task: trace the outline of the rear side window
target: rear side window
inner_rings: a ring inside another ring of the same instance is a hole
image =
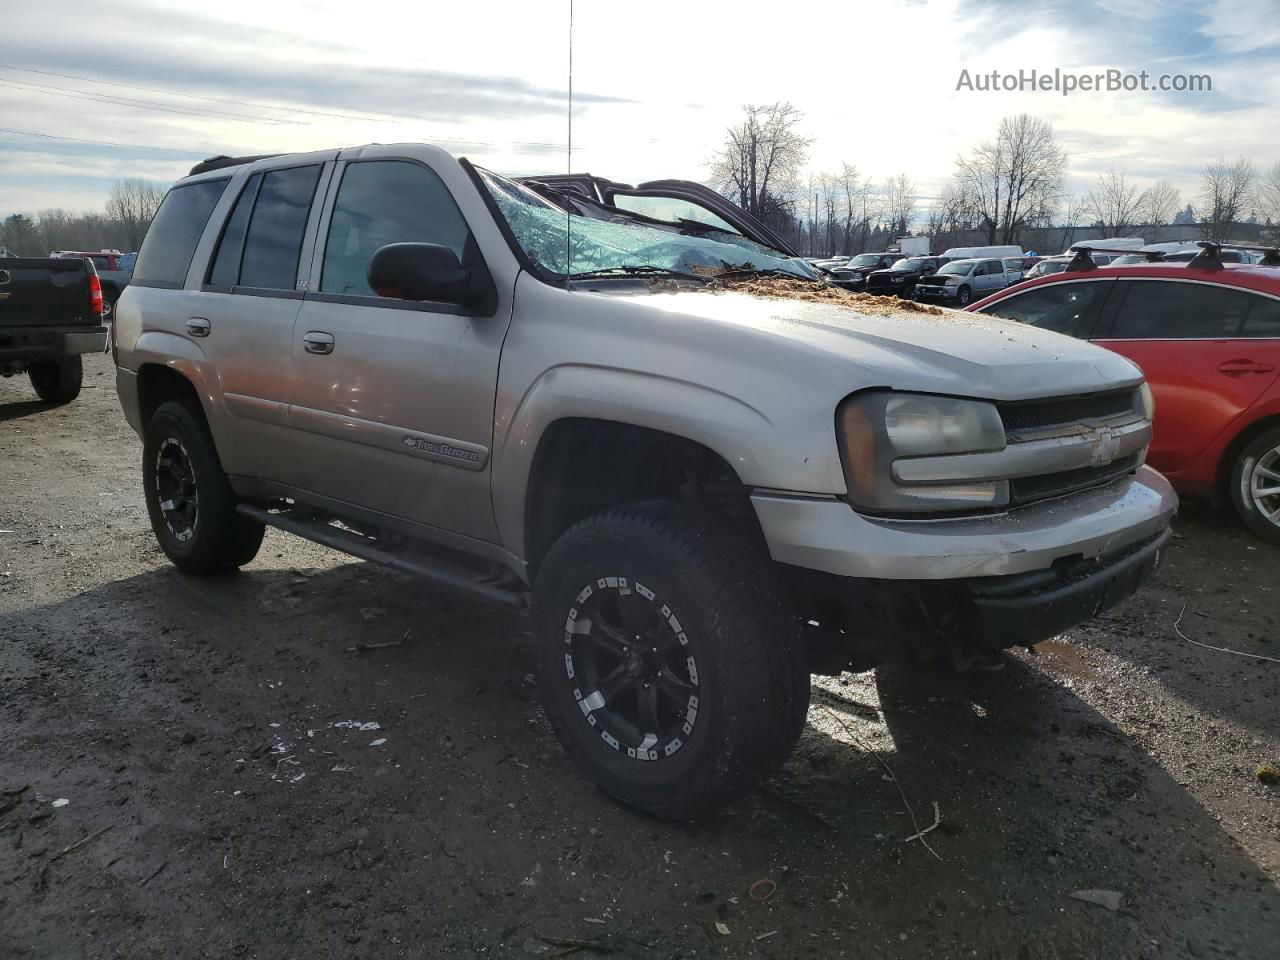
[[[1113,281],[1095,281],[1091,282],[1047,284],[1019,295],[1007,298],[982,311],[986,314],[1023,322],[1030,325],[1079,338],[1087,338],[1091,331],[1094,317]]]
[[[471,234],[449,191],[433,170],[408,161],[366,161],[347,165],[334,205],[324,253],[321,292],[375,297],[367,282],[367,269],[374,252],[384,245],[401,242],[422,242],[438,244],[450,248],[464,262]]]
[[[263,176],[259,173],[253,175],[246,183],[226,223],[207,282],[216,286],[233,286],[238,284],[245,238],[250,218]]]
[[[167,194],[147,232],[138,256],[131,283],[138,284],[177,288],[183,285],[197,245],[212,212],[228,183],[227,179],[201,181],[175,187]]]
[[[254,206],[245,238],[238,286],[286,290],[295,290],[299,263],[306,224],[320,171],[319,164],[265,172]]]
[[[1245,323],[1242,336],[1249,338],[1269,338],[1280,339],[1280,301],[1269,297],[1250,295],[1251,305]]]
[[[1238,336],[1249,307],[1250,295],[1239,290],[1205,284],[1164,281],[1130,281],[1125,284],[1128,290],[1116,314],[1109,337],[1115,339],[1212,339]]]

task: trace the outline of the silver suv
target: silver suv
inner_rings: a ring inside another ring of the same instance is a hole
[[[928,301],[951,301],[962,307],[1002,289],[1021,279],[1021,273],[1007,270],[1005,262],[999,259],[964,259],[950,262],[941,267],[936,274],[920,278],[915,289],[915,298]]]
[[[154,534],[171,561],[188,574],[226,573],[253,560],[268,525],[532,614],[541,697],[564,746],[604,790],[659,817],[695,818],[740,795],[785,762],[805,722],[810,673],[868,669],[893,657],[945,657],[963,668],[1074,626],[1132,593],[1157,565],[1177,502],[1166,480],[1143,465],[1151,428],[1151,399],[1138,368],[1111,351],[1020,324],[956,312],[850,307],[777,237],[708,189],[674,180],[631,186],[585,176],[514,182],[425,145],[376,145],[308,154],[202,163],[167,194],[119,306],[114,345],[123,412],[143,439],[142,479]],[[769,289],[804,290],[807,300],[767,295]]]

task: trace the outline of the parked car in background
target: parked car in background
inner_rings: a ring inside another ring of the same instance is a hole
[[[536,190],[422,144],[375,144],[338,150],[200,164],[168,192],[151,226],[115,322],[116,383],[124,414],[142,439],[141,486],[157,544],[189,575],[226,573],[252,561],[269,525],[513,609],[532,607],[528,648],[547,715],[568,752],[603,790],[653,815],[696,818],[749,791],[786,761],[805,724],[813,671],[864,670],[889,659],[945,657],[963,669],[1060,633],[1128,596],[1157,568],[1177,501],[1167,481],[1132,457],[1148,445],[1151,414],[1139,369],[1115,353],[993,319],[757,295],[712,281],[727,265],[752,287],[816,274],[740,214],[741,236],[628,213],[601,196],[584,205],[576,183]],[[1098,450],[1099,432],[1080,419],[1078,395],[1102,395],[1125,444]]]
[[[946,263],[934,274],[921,277],[915,287],[915,297],[921,300],[943,302],[953,302],[962,307],[1010,285],[1011,280],[1001,259],[964,259]]]
[[[1212,255],[1192,263],[1144,263],[1096,269],[1084,259],[1069,271],[1027,282],[972,305],[969,309],[1092,341],[1134,360],[1144,371],[1155,399],[1155,430],[1148,460],[1183,493],[1212,496],[1230,501],[1249,528],[1265,539],[1280,544],[1280,271],[1270,267],[1227,263],[1220,254],[1233,252],[1210,248]]]
[[[1027,268],[1024,263],[1026,258],[1019,256],[1013,257],[1002,258],[1003,265],[1010,284],[1019,282],[1024,277],[1024,272]]]
[[[54,251],[50,253],[50,258],[85,258],[93,262],[102,287],[103,301],[103,317],[107,322],[112,318],[117,300],[131,279],[138,253],[123,253],[118,250],[103,250],[99,251]]]
[[[837,286],[853,291],[865,290],[867,275],[874,271],[889,268],[902,257],[896,253],[880,252],[878,253],[862,253],[851,258],[842,266],[834,267],[827,270],[831,282]]]
[[[873,271],[866,275],[865,286],[866,292],[875,294],[908,297],[912,296],[917,282],[923,276],[933,274],[947,262],[939,257],[907,257],[898,260],[889,268]]]
[[[0,376],[9,377],[26,372],[37,395],[46,402],[67,403],[79,394],[83,378],[81,354],[104,351],[107,334],[102,322],[103,296],[93,263],[87,258],[7,258],[0,260]]]
[[[1022,280],[1029,280],[1051,275],[1065,271],[1073,260],[1074,254],[1041,258],[1033,265],[1023,272]],[[1095,265],[1102,266],[1109,264],[1115,257],[1115,255],[1106,253],[1093,253],[1092,258]]]

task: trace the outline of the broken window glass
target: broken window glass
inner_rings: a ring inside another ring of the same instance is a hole
[[[805,261],[787,257],[736,234],[717,233],[713,236],[685,236],[677,232],[625,220],[605,221],[570,213],[522,185],[485,170],[478,171],[524,252],[543,270],[558,277],[573,276],[602,270],[645,267],[712,277],[721,273],[743,270],[786,273],[807,279],[817,279],[813,270]]]

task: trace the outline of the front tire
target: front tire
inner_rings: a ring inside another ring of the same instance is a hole
[[[72,355],[55,360],[43,361],[31,364],[28,368],[28,375],[33,388],[43,402],[58,404],[65,404],[75,399],[81,391],[83,376],[82,359],[80,355]]]
[[[972,300],[972,293],[969,287],[965,286],[961,286],[957,293],[957,301],[960,306],[963,307],[967,306]]]
[[[1274,427],[1265,431],[1248,444],[1238,457],[1232,471],[1231,482],[1232,500],[1237,512],[1247,527],[1261,538],[1270,542],[1280,544],[1280,427]]]
[[[202,414],[179,400],[162,403],[148,422],[143,448],[143,474],[145,499],[157,542],[173,564],[188,574],[205,575],[230,572],[254,559],[264,536],[264,525],[236,513],[236,498],[222,468],[211,435]]]
[[[636,808],[665,819],[688,820],[706,816],[774,773],[789,756],[804,725],[809,699],[809,673],[796,622],[785,605],[770,562],[760,549],[724,532],[708,520],[667,502],[650,502],[608,509],[573,526],[551,549],[538,574],[535,588],[536,656],[540,694],[553,727],[570,755],[605,792]]]

